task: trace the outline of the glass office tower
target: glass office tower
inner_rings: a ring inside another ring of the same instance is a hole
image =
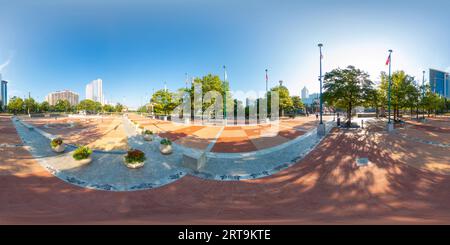
[[[444,97],[449,98],[450,98],[450,74],[447,72],[437,70],[433,69],[430,69],[429,73],[430,77],[429,81],[431,88],[432,91]]]

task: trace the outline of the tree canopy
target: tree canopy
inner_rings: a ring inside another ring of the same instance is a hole
[[[23,112],[24,106],[24,102],[22,98],[14,96],[9,101],[8,106],[8,110],[13,113],[15,114]]]
[[[287,110],[291,110],[293,107],[293,103],[292,99],[289,94],[289,90],[284,86],[283,85],[279,85],[279,86],[274,87],[269,91],[268,98],[268,112],[270,115],[271,111],[271,103],[272,93],[274,92],[278,92],[279,100],[279,115],[283,115],[283,112]]]
[[[325,74],[323,87],[325,91],[322,95],[324,101],[334,105],[339,108],[345,109],[347,113],[347,125],[351,126],[352,109],[357,106],[363,105],[367,94],[372,93],[373,87],[373,83],[369,78],[368,73],[356,68],[353,66],[349,66],[344,69],[337,68]]]
[[[82,110],[87,111],[92,113],[96,113],[101,111],[102,110],[102,106],[101,103],[93,101],[93,100],[86,99],[81,101],[80,102],[77,106],[77,110]]]
[[[174,94],[165,89],[162,89],[157,91],[152,95],[151,102],[154,106],[153,109],[156,114],[160,114],[169,115],[176,106],[178,105],[176,100],[174,98]]]
[[[292,103],[292,107],[294,111],[296,111],[304,109],[304,105],[300,97],[301,96],[292,96],[291,99]]]
[[[69,101],[67,100],[58,100],[55,105],[54,108],[55,111],[60,112],[67,112],[71,110],[71,106]]]

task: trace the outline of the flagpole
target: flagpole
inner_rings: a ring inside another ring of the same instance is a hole
[[[388,124],[388,131],[392,131],[394,129],[392,124],[391,121],[391,94],[392,78],[391,74],[392,56],[392,49],[389,49],[389,76],[388,101],[388,117],[389,115]]]

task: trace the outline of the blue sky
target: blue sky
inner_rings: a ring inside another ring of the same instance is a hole
[[[0,69],[4,79],[9,81],[9,95],[25,96],[29,93],[40,101],[51,91],[69,89],[79,93],[82,100],[85,96],[84,88],[87,83],[97,78],[103,79],[103,90],[108,100],[136,107],[149,98],[153,90],[163,88],[165,81],[169,89],[183,88],[186,72],[191,76],[200,76],[210,73],[222,75],[222,65],[228,66],[228,78],[232,90],[265,90],[264,70],[268,67],[271,86],[276,85],[282,79],[293,95],[298,95],[303,86],[307,86],[311,92],[318,91],[318,42],[324,42],[324,72],[340,66],[354,65],[369,72],[373,80],[378,80],[379,72],[386,69],[385,63],[388,49],[393,49],[393,70],[402,69],[419,78],[423,69],[434,68],[445,70],[450,68],[450,2],[443,0],[413,1],[394,0],[362,1],[345,0],[285,1],[192,0],[124,1],[83,0],[79,1],[1,1],[2,19],[0,23]]]

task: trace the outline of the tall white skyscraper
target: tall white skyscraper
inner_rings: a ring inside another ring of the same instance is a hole
[[[86,99],[91,99],[92,101],[94,97],[93,96],[93,85],[90,83],[86,85]]]
[[[302,89],[301,94],[301,98],[304,100],[308,98],[309,98],[309,92],[307,88],[306,87],[306,86]]]
[[[86,85],[86,99],[89,99],[94,101],[99,102],[102,104],[105,102],[102,87],[102,81],[101,79],[97,79],[95,80],[94,80],[90,83]]]

